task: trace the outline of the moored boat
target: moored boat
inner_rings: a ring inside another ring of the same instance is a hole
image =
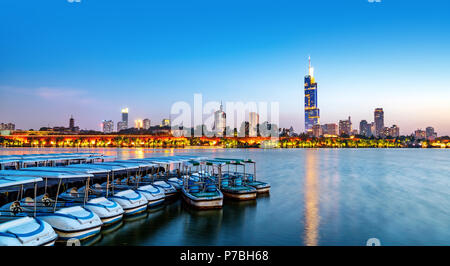
[[[199,173],[194,173],[193,175],[184,175],[184,184],[182,188],[182,194],[184,201],[194,208],[203,209],[215,209],[222,208],[223,204],[223,195],[221,191],[217,188],[216,180],[212,178],[208,175]]]
[[[224,197],[237,200],[251,200],[256,198],[257,194],[257,190],[250,186],[244,185],[242,178],[232,175],[224,171],[224,167],[230,163],[226,161],[220,160],[213,159],[215,160],[206,160],[206,164],[212,166],[214,170],[217,166],[217,172],[212,171],[211,176],[219,181],[219,187],[224,196]]]
[[[36,217],[35,213],[26,214],[22,212],[22,208],[17,200],[16,202],[0,208],[0,246],[53,246],[58,236],[52,227],[46,222]],[[0,192],[13,192],[15,187],[20,186],[21,193],[25,185],[30,185],[34,183],[37,188],[37,182],[43,181],[41,178],[13,176],[9,176],[5,177],[0,177]],[[36,189],[34,189],[35,193],[36,195]]]
[[[10,208],[14,209],[14,204],[18,204],[18,210],[26,214],[35,214],[36,217],[50,224],[58,235],[58,241],[64,241],[75,238],[75,239],[82,240],[92,237],[99,233],[103,224],[100,218],[93,212],[80,206],[73,206],[69,207],[63,202],[57,202],[62,181],[79,178],[84,178],[87,174],[64,172],[29,171],[25,170],[6,170],[0,171],[0,175],[7,176],[28,176],[45,179],[45,190],[44,194],[33,199],[29,197],[23,198],[19,201],[5,205],[3,208]],[[52,199],[50,193],[47,193],[48,183],[53,184],[57,183],[57,190],[56,195]]]
[[[257,193],[257,189],[250,186],[247,186],[242,184],[242,179],[238,178],[228,179],[229,178],[224,178],[221,182],[221,190],[224,196],[228,198],[239,200],[249,200],[256,199]]]
[[[252,187],[256,189],[259,194],[265,193],[269,193],[271,187],[269,183],[258,180],[256,180],[256,162],[250,159],[241,159],[219,158],[214,159],[225,162],[229,165],[235,165],[235,172],[229,170],[224,176],[226,176],[232,179],[235,178],[241,178],[244,185]],[[246,169],[246,165],[253,165],[253,174],[249,173]],[[238,171],[238,166],[242,166],[243,171]]]
[[[121,220],[124,212],[121,206],[115,202],[107,199],[104,197],[99,197],[91,193],[91,190],[88,190],[88,194],[84,191],[80,194],[75,186],[58,195],[60,206],[81,206],[93,212],[99,216],[104,226],[108,226]],[[36,167],[32,168],[27,168],[26,171],[36,171],[59,172],[70,172],[80,174],[86,174],[86,186],[89,186],[91,178],[91,174],[100,173],[98,169],[82,168],[54,167]],[[48,199],[50,203],[54,203],[53,199]]]
[[[115,175],[119,175],[119,173],[126,174],[127,167],[114,164],[102,163],[97,164],[81,165],[73,165],[70,167],[77,168],[84,168],[101,169],[106,170],[106,182],[102,184],[96,183],[88,188],[89,189],[89,193],[98,197],[104,197],[109,200],[113,201],[120,205],[124,212],[124,216],[134,215],[142,212],[147,209],[148,201],[140,192],[129,189],[124,190],[120,189],[116,190],[114,185]],[[82,194],[85,193],[86,185],[78,189],[78,193]]]

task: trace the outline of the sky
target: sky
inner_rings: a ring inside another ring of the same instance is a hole
[[[201,93],[204,101],[279,102],[280,127],[293,127],[296,132],[304,131],[303,92],[303,80],[308,71],[308,56],[310,56],[318,85],[318,104],[321,115],[320,123],[335,123],[350,116],[357,129],[361,119],[372,121],[374,108],[383,107],[385,114],[385,126],[399,125],[401,134],[411,134],[415,129],[433,126],[439,135],[450,135],[450,3],[446,0],[382,0],[378,3],[372,3],[367,0],[311,0],[307,1],[263,0],[175,0],[153,1],[81,0],[75,3],[64,0],[41,1],[31,0],[1,0],[0,5],[0,122],[14,122],[19,129],[38,129],[43,126],[67,126],[71,114],[81,129],[100,129],[101,120],[110,119],[116,124],[121,118],[120,110],[128,106],[130,121],[139,118],[149,118],[153,126],[169,115],[172,104],[179,101],[193,102],[195,93]]]

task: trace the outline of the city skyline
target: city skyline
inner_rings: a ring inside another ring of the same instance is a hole
[[[341,120],[337,123],[330,123],[320,124],[319,122],[314,124],[311,129],[301,132],[295,132],[292,126],[288,129],[293,133],[299,134],[304,133],[317,137],[324,135],[325,136],[360,135],[368,137],[372,136],[380,138],[388,136],[394,137],[405,136],[417,136],[423,134],[428,138],[430,136],[437,137],[438,135],[433,126],[426,126],[424,130],[417,128],[410,133],[400,134],[400,128],[395,124],[386,127],[384,121],[384,113],[383,108],[375,108],[374,113],[374,122],[368,123],[366,119],[361,120],[358,128],[354,127],[350,115],[347,120]],[[94,131],[106,133],[111,133],[133,128],[148,130],[151,126],[151,120],[147,118],[134,120],[134,127],[128,125],[128,117],[129,107],[121,109],[121,119],[117,124],[117,129],[114,130],[114,120],[101,120],[100,129],[83,129],[89,131]],[[222,137],[226,126],[226,113],[221,102],[219,109],[214,112],[214,121],[212,129],[216,136]],[[256,112],[249,112],[249,116],[242,121],[254,126],[250,128],[250,136],[256,136],[256,125],[260,125],[263,121],[259,121],[259,114]],[[69,120],[69,126],[60,125],[54,126],[43,126],[39,128],[54,128],[68,132],[72,132],[76,133],[80,131],[79,126],[75,126],[75,120],[72,114]],[[15,123],[1,123],[0,130],[22,130],[27,131],[27,129],[16,129]],[[158,127],[171,127],[171,119],[163,118],[160,125],[155,125]],[[280,126],[279,129],[287,129]],[[305,118],[307,110],[309,109],[305,109]],[[105,124],[108,129],[105,131]],[[439,136],[449,136],[440,134]],[[238,124],[235,128],[239,128]],[[336,127],[331,129],[328,127]],[[38,131],[39,129],[31,129]]]
[[[107,8],[109,12],[102,12],[104,5],[92,2],[81,2],[78,7],[66,2],[56,3],[40,3],[25,1],[26,8],[17,3],[5,2],[0,4],[1,23],[12,28],[0,27],[0,35],[5,37],[0,50],[2,65],[0,72],[0,121],[15,123],[17,128],[26,129],[52,125],[66,125],[67,117],[73,114],[81,129],[100,129],[99,123],[105,119],[119,121],[116,111],[125,106],[130,106],[130,121],[146,117],[158,122],[169,115],[171,103],[182,100],[191,101],[193,93],[202,92],[206,100],[243,101],[280,101],[280,127],[288,128],[293,125],[295,132],[304,132],[304,121],[302,115],[303,74],[308,72],[304,62],[310,54],[314,59],[316,79],[320,81],[319,93],[322,124],[335,123],[350,115],[355,123],[371,119],[374,108],[383,107],[386,114],[385,125],[399,125],[402,135],[409,135],[417,129],[433,126],[440,135],[450,135],[450,108],[446,100],[450,97],[448,78],[450,54],[447,48],[450,42],[448,34],[444,34],[450,23],[444,8],[439,9],[409,0],[404,13],[405,3],[380,2],[382,3],[324,1],[320,2],[287,3],[283,6],[261,1],[256,6],[251,3],[239,3],[240,11],[235,9],[237,2],[232,1],[222,6],[220,15],[215,13],[218,4],[203,2],[193,4],[177,3],[183,9],[168,9],[168,4],[130,4],[125,11],[121,3],[113,1]],[[423,18],[423,12],[433,12],[434,20]],[[53,23],[56,13],[63,21],[57,24]],[[39,25],[28,24],[34,19],[43,20]],[[122,17],[120,27],[114,21],[117,15]],[[101,14],[101,21],[91,14]],[[319,13],[306,11],[321,9]],[[21,105],[12,100],[20,99]],[[441,0],[441,6],[449,4]],[[267,23],[266,17],[274,18]],[[334,11],[338,4],[340,12]],[[223,21],[233,21],[229,25]]]

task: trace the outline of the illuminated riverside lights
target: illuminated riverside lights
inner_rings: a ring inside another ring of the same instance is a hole
[[[305,77],[305,82],[304,86],[305,94],[304,102],[305,112],[305,132],[311,132],[314,125],[320,124],[320,112],[317,106],[317,84],[314,77],[314,70],[311,66],[311,60],[309,56],[309,73]]]
[[[219,147],[256,147],[255,144],[262,148],[268,147],[295,148],[309,148],[330,147],[345,148],[343,147],[364,148],[370,147],[377,148],[407,148],[415,144],[411,140],[381,139],[376,139],[344,138],[340,137],[330,138],[313,138],[291,137],[281,137],[276,142],[272,143],[270,137],[227,137],[223,138],[215,137],[196,137],[192,138],[186,137],[161,136],[147,135],[47,135],[43,136],[33,135],[9,135],[0,137],[0,145],[8,147],[95,147],[183,147],[206,146],[218,148]],[[424,141],[419,145],[423,148],[450,148],[450,140],[446,139],[437,139],[436,140]]]

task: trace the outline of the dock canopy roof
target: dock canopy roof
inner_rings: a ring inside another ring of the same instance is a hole
[[[18,159],[39,158],[51,158],[60,157],[58,158],[65,157],[82,157],[86,158],[93,157],[102,157],[104,156],[100,153],[51,153],[47,154],[32,154],[12,155],[0,155],[0,159]]]
[[[112,170],[102,168],[94,167],[90,167],[90,164],[82,164],[80,165],[71,165],[63,167],[60,168],[63,169],[67,169],[68,171],[81,172],[85,172],[91,174],[101,174],[110,172]],[[53,168],[55,167],[50,167]]]
[[[0,159],[0,164],[16,163],[21,161],[18,159]]]
[[[35,167],[25,168],[21,170],[32,171],[38,171],[57,172],[63,172],[80,173],[84,173],[93,174],[107,172],[109,171],[100,169],[93,168],[95,169],[89,169],[78,167],[72,168],[69,166],[64,166],[60,167]]]
[[[83,169],[81,168],[100,169],[105,170],[109,172],[113,172],[126,170],[127,168],[123,166],[117,165],[110,165],[103,163],[99,163],[101,164],[74,164],[67,167],[74,168],[78,168]]]
[[[115,164],[120,164],[131,165],[129,166],[135,165],[139,168],[140,167],[145,167],[150,168],[148,167],[153,167],[157,166],[156,164],[146,161],[136,160],[133,159],[129,160],[117,160],[109,162],[106,163]]]
[[[0,176],[0,189],[4,189],[5,188],[19,185],[23,185],[43,181],[43,179],[39,177],[25,176]]]
[[[208,165],[213,165],[220,166],[228,164],[226,161],[216,160],[205,160],[205,163]]]
[[[0,176],[32,176],[38,178],[58,179],[85,178],[89,177],[93,177],[93,175],[92,174],[77,172],[55,172],[40,170],[33,170],[33,168],[26,168],[28,169],[18,170],[0,170]]]
[[[170,158],[179,159],[198,160],[205,160],[209,158],[205,156],[188,155],[176,155],[174,156],[169,156]]]
[[[250,163],[254,163],[254,161],[250,159],[246,159],[230,158],[214,158],[214,160],[222,161],[227,162],[231,164]]]
[[[144,167],[156,167],[159,165],[154,163],[153,163],[148,160],[140,159],[130,159],[125,161],[123,160],[113,161],[116,162],[123,162],[121,161],[128,162],[138,163],[144,165],[146,166]]]
[[[100,163],[92,164],[93,165],[112,166],[116,166],[124,168],[122,169],[124,170],[130,170],[139,169],[140,167],[139,163],[132,163],[134,162],[125,163],[107,162],[102,162],[104,163]]]

